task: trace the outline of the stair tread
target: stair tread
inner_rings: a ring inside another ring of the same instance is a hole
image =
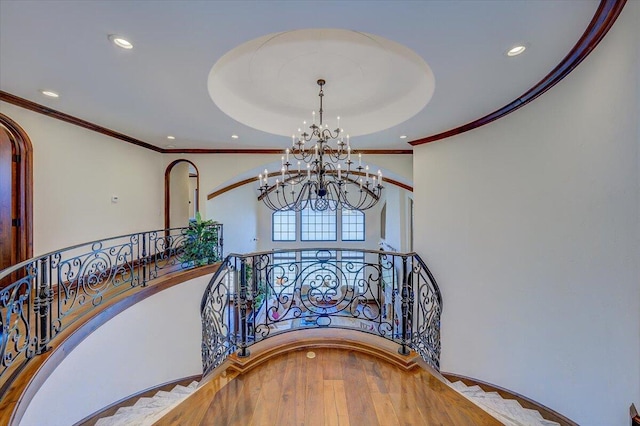
[[[504,399],[497,391],[485,392],[479,385],[467,386],[461,380],[450,384],[450,386],[491,414],[507,426],[559,426],[558,423],[544,419],[537,410],[525,408],[515,399]]]

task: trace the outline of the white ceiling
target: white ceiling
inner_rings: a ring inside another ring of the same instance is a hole
[[[216,62],[228,52],[246,42],[269,34],[308,28],[336,28],[372,34],[406,46],[427,62],[435,77],[435,89],[431,101],[413,117],[386,130],[352,139],[355,149],[411,149],[407,142],[454,128],[490,113],[515,99],[539,81],[562,60],[583,33],[599,5],[597,0],[537,1],[345,1],[249,1],[18,1],[0,0],[0,89],[160,147],[170,144],[178,148],[283,148],[292,139],[257,130],[230,118],[210,99],[207,86],[209,73]],[[317,85],[312,78],[307,89],[300,97],[308,100],[308,112],[317,108]],[[134,44],[134,49],[127,51],[114,47],[107,38],[110,33],[125,36]],[[523,55],[508,59],[504,52],[517,43],[526,43],[528,48]],[[61,93],[58,99],[45,98],[38,92],[44,88]],[[327,103],[332,96],[329,81],[324,91]],[[394,85],[392,74],[384,78],[382,84]],[[322,69],[309,71],[321,78]],[[323,61],[311,60],[314,69]],[[175,135],[176,140],[168,141],[166,135]]]

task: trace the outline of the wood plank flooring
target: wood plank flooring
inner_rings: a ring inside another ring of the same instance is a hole
[[[323,425],[384,425],[500,425],[499,422],[422,368],[406,371],[379,358],[352,350],[325,348],[315,348],[315,358],[307,358],[307,350],[292,351],[274,358],[232,380],[213,395],[209,392],[197,392],[157,425],[214,425],[218,426],[255,425],[302,425],[306,426]]]

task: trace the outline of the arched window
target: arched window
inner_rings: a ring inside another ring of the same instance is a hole
[[[281,211],[275,211],[272,216],[272,241],[296,241],[296,211],[283,210]]]
[[[329,209],[323,210],[315,210],[309,206],[301,211],[301,241],[337,241],[337,211]]]
[[[361,211],[345,209],[339,210],[329,208],[325,210],[314,210],[310,206],[298,212],[288,210],[276,211],[272,214],[272,242],[285,242],[296,241],[307,242],[330,241],[366,241],[365,224],[365,213]],[[298,234],[298,223],[300,223],[300,234]]]
[[[356,210],[343,209],[341,219],[341,236],[342,241],[365,241],[365,215],[362,211]]]

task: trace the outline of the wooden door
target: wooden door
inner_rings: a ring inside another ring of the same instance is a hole
[[[32,257],[32,145],[24,130],[16,123],[4,114],[0,113],[0,271]],[[0,289],[13,282],[21,276],[19,272],[0,281]]]
[[[12,142],[7,130],[0,126],[0,271],[18,262],[17,261],[18,249],[18,242],[16,230],[14,229],[17,225],[16,196],[14,189],[16,181],[16,175],[17,169],[15,160],[17,159],[15,146]],[[12,221],[16,218],[16,222]]]

